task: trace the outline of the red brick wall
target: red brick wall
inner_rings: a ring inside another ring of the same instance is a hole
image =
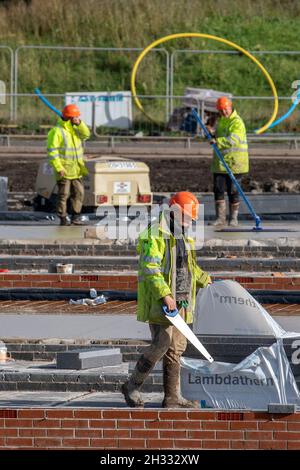
[[[289,415],[270,415],[266,413],[238,412],[156,410],[104,409],[71,409],[0,409],[0,449],[6,448],[51,448],[148,449],[300,449],[300,413]]]
[[[47,273],[43,274],[14,274],[6,273],[4,274],[0,274],[0,288],[14,288],[21,287],[44,288],[71,288],[84,289],[95,288],[101,290],[106,290],[110,289],[115,290],[136,290],[137,286],[137,275],[99,275],[89,274],[85,275],[75,274],[51,274]]]
[[[0,288],[32,287],[33,288],[43,287],[88,289],[92,287],[101,290],[136,290],[137,286],[137,276],[134,274],[130,275],[126,274],[101,274],[97,275],[93,274],[51,274],[47,273],[43,274],[21,274],[2,273],[0,276]],[[231,275],[221,276],[215,275],[218,279],[223,278],[236,280],[246,288],[259,289],[282,290],[300,290],[300,277],[284,276],[276,276],[276,272],[273,276],[239,276]]]

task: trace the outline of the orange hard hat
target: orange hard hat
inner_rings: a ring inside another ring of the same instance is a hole
[[[169,201],[169,206],[177,205],[183,213],[188,215],[189,216],[194,220],[196,220],[198,215],[199,202],[195,195],[193,193],[185,191],[181,191],[172,196]]]
[[[218,110],[222,110],[227,108],[228,107],[232,106],[232,101],[228,98],[224,96],[221,97],[217,99],[216,107]]]
[[[77,105],[73,104],[69,104],[64,107],[62,111],[62,115],[63,117],[69,119],[67,118],[79,117],[80,115],[80,111]]]

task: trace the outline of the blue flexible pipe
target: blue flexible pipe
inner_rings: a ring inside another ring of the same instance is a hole
[[[300,100],[300,93],[299,91],[295,100],[287,112],[282,116],[273,122],[269,127],[270,128],[272,128],[284,121],[286,119],[293,113],[297,106]]]
[[[282,122],[286,119],[293,113],[300,101],[300,90],[297,95],[295,100],[287,112],[282,116],[273,122],[269,127],[269,129],[273,128],[274,127]]]
[[[243,191],[240,185],[234,176],[226,162],[222,154],[218,148],[216,144],[212,144],[217,156],[225,168],[228,174],[235,185],[240,195],[243,199],[255,221],[255,226],[252,230],[262,230],[260,217],[257,215],[254,209],[246,196]],[[192,111],[193,115],[204,132],[206,138],[210,141],[212,138],[212,136],[202,121],[195,108]]]
[[[44,97],[39,89],[40,88],[36,88],[35,87],[34,92],[41,100],[45,105],[53,111],[61,118],[62,116],[61,112],[58,110]]]

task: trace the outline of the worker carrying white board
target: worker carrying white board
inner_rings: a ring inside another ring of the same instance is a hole
[[[205,287],[211,283],[210,276],[197,265],[194,247],[194,240],[185,234],[192,221],[197,219],[199,207],[199,203],[195,195],[189,192],[179,192],[171,197],[169,204],[170,209],[161,213],[159,221],[149,226],[140,236],[137,250],[140,256],[138,278],[138,301],[137,320],[149,323],[152,340],[150,345],[139,359],[133,372],[128,381],[121,386],[127,404],[131,407],[143,407],[144,405],[140,392],[142,385],[157,362],[163,359],[163,373],[164,399],[162,404],[163,408],[199,408],[199,402],[187,400],[181,396],[180,387],[180,358],[187,346],[187,339],[169,320],[163,312],[163,306],[167,307],[168,311],[174,311],[177,307],[180,315],[187,324],[192,324],[197,288]]]
[[[210,144],[217,144],[218,148],[221,152],[227,164],[237,180],[240,182],[242,175],[248,173],[249,169],[249,164],[247,138],[244,122],[233,107],[231,100],[224,96],[217,100],[216,107],[221,116],[218,122],[215,136],[212,126],[206,126],[214,138],[210,140]],[[227,191],[229,202],[229,226],[238,226],[239,196],[238,191],[222,163],[216,154],[214,154],[211,170],[213,174],[213,179],[216,213],[216,220],[212,225],[220,227],[226,225],[226,212],[225,191]]]

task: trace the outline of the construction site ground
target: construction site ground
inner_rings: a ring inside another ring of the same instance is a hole
[[[53,338],[82,340],[91,338],[96,339],[150,339],[150,332],[147,324],[141,322],[137,322],[135,315],[117,314],[113,315],[109,314],[81,313],[82,314],[59,313],[26,313],[14,312],[8,313],[4,312],[0,314],[1,324],[1,337],[6,338]],[[282,327],[288,331],[300,332],[300,326],[299,305],[292,308],[292,311],[285,310],[284,315],[278,310],[284,307],[280,305],[276,313],[276,320]]]
[[[94,315],[98,316],[107,315],[135,315],[137,306],[136,301],[110,301],[99,306],[72,305],[67,301],[63,300],[49,301],[32,301],[28,300],[22,301],[11,300],[9,301],[0,301],[0,315],[15,314],[21,315],[25,314],[36,315]],[[278,304],[262,304],[265,309],[273,316],[296,316],[300,315],[300,304]]]
[[[263,221],[262,226],[265,230],[256,231],[252,230],[255,226],[254,222],[250,221],[241,221],[239,225],[240,231],[232,231],[226,226],[225,230],[217,229],[209,225],[205,225],[205,230],[203,230],[204,240],[207,241],[216,239],[223,240],[225,244],[230,241],[234,244],[240,244],[250,239],[264,242],[269,241],[269,244],[276,244],[276,240],[286,238],[300,242],[300,221],[282,221],[278,220],[273,222],[269,221]],[[10,241],[14,240],[18,241],[25,240],[28,242],[41,240],[41,243],[48,240],[54,242],[61,241],[73,242],[85,239],[85,243],[89,243],[84,233],[88,230],[88,225],[80,226],[72,226],[62,227],[58,225],[47,225],[42,226],[34,222],[29,223],[25,225],[22,221],[17,224],[11,224],[7,221],[6,225],[0,225],[0,240],[5,240]],[[97,233],[95,232],[92,239],[97,239]]]
[[[183,189],[182,182],[184,180],[184,189],[196,192],[211,192],[213,188],[212,183],[212,176],[210,172],[210,161],[207,159],[185,158],[180,159],[164,158],[160,159],[159,169],[156,160],[144,158],[141,160],[150,166],[151,187],[153,192],[174,192]],[[243,178],[243,190],[250,191],[259,187],[261,192],[274,190],[274,180],[281,182],[283,186],[283,191],[288,191],[288,186],[282,183],[285,181],[290,181],[291,185],[291,190],[300,186],[300,178],[296,175],[300,175],[300,160],[289,160],[285,161],[283,166],[282,161],[276,160],[272,163],[272,172],[270,173],[270,160],[260,161],[255,160],[251,164],[251,169],[249,175]],[[8,177],[10,191],[29,192],[34,193],[35,182],[38,169],[38,162],[34,161],[18,161],[18,165],[10,156],[10,161],[0,161],[0,175]]]
[[[0,391],[0,408],[63,408],[67,407],[72,408],[95,408],[99,409],[104,408],[127,408],[123,395],[119,392],[90,392],[82,392],[36,391],[32,392],[16,391]],[[145,401],[145,408],[161,408],[161,404],[163,399],[163,393],[143,393]]]
[[[249,440],[247,424],[249,411],[223,414],[221,410],[161,410],[163,384],[162,364],[158,363],[142,388],[147,410],[128,410],[119,389],[134,367],[137,359],[150,340],[149,326],[136,320],[136,300],[112,300],[97,306],[70,305],[69,300],[28,300],[31,292],[52,293],[80,290],[88,297],[90,288],[96,288],[98,293],[115,290],[135,293],[137,285],[137,256],[134,241],[111,241],[95,236],[95,219],[87,226],[60,227],[56,219],[26,220],[26,213],[22,220],[5,220],[5,213],[0,222],[0,287],[5,296],[14,291],[22,294],[24,300],[0,300],[0,334],[8,349],[8,361],[0,363],[0,427],[4,426],[7,446],[21,445],[46,448],[92,446],[100,448],[206,448],[244,446]],[[253,220],[245,220],[246,209],[242,206],[241,232],[217,231],[206,223],[214,216],[213,194],[201,196],[206,212],[203,241],[198,246],[197,259],[201,267],[211,273],[214,279],[233,279],[241,283],[246,289],[287,292],[290,300],[299,290],[300,225],[298,203],[300,164],[299,151],[268,147],[268,151],[260,152],[255,148],[249,176],[244,179],[244,189],[258,193],[250,195],[260,213],[269,214],[271,218],[263,220],[263,231],[253,232]],[[150,166],[152,191],[163,195],[181,189],[202,192],[212,191],[209,147],[201,145],[199,156],[194,145],[190,155],[177,151],[170,155],[170,148],[166,147],[166,155],[149,149],[143,154],[125,152],[124,156],[143,160]],[[45,155],[44,148],[36,147],[32,152],[8,148],[7,153],[0,148],[0,174],[8,176],[10,193],[9,209],[31,210],[23,201],[34,197],[34,184],[39,162]],[[199,338],[218,362],[238,363],[259,347],[272,345],[274,337],[207,336]],[[57,354],[61,352],[119,347],[123,361],[119,365],[78,370],[57,368]],[[249,439],[254,448],[277,447],[276,429],[288,430],[288,424],[282,421],[274,423],[272,415],[253,412],[251,427],[258,435]],[[295,302],[286,303],[284,296],[275,303],[263,302],[263,306],[284,330],[300,333],[300,304]],[[57,263],[73,263],[73,274],[59,275],[53,271]],[[299,442],[294,440],[294,432],[289,431],[283,446],[299,448]],[[289,341],[283,345],[290,361],[293,349]],[[293,369],[298,388],[300,383],[299,365]],[[185,355],[196,358],[193,346],[189,345]],[[299,421],[299,412],[294,414],[288,419]],[[246,420],[239,429],[235,419]],[[228,431],[228,443],[221,434]]]
[[[211,192],[213,188],[210,168],[212,155],[209,145],[204,143],[196,145],[191,149],[175,148],[171,142],[165,147],[157,147],[152,144],[144,148],[139,147],[138,144],[129,148],[124,147],[113,150],[113,154],[145,162],[150,168],[151,187],[153,192],[171,192],[183,190],[188,190],[194,192]],[[298,149],[293,150],[283,147],[272,145],[266,145],[258,148],[251,143],[250,148],[250,172],[243,180],[243,187],[245,191],[255,190],[259,192],[300,192],[300,158]],[[43,146],[40,141],[35,147],[29,142],[20,146],[0,147],[0,175],[8,177],[10,191],[21,192],[34,192],[35,184],[39,162],[46,157],[46,139]],[[87,146],[86,155],[94,156],[107,155],[111,154],[111,149],[106,148],[95,142]]]

